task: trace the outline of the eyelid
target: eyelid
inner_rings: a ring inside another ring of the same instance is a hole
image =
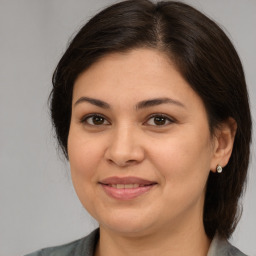
[[[146,121],[143,123],[147,125],[147,122],[151,119],[156,117],[160,117],[164,118],[168,121],[170,122],[168,124],[160,125],[150,125],[149,123],[149,126],[164,127],[171,124],[176,122],[176,120],[168,115],[161,113],[154,113],[147,117]]]
[[[97,126],[109,125],[111,124],[109,120],[102,114],[96,113],[89,113],[91,114],[84,115],[80,120],[81,123],[84,124],[92,126],[96,126],[98,125],[94,125],[87,122],[88,119],[94,117],[100,117],[104,119],[104,120],[108,122],[108,124],[104,124],[100,125]]]
[[[142,124],[144,125],[160,127],[164,127],[171,124],[176,122],[176,120],[168,115],[161,113],[156,113],[149,115],[146,119],[146,121]],[[110,125],[111,123],[105,116],[105,115],[98,113],[90,113],[85,115],[80,119],[80,123],[91,126],[97,126]],[[160,117],[165,118],[168,122],[167,124],[159,125],[146,124],[148,123],[150,119],[154,118],[156,117]],[[104,124],[96,125],[88,123],[87,120],[93,117],[100,117],[104,119],[104,123],[106,120],[107,124]]]

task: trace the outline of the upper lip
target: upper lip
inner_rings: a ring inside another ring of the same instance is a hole
[[[109,177],[102,180],[99,183],[106,185],[121,184],[133,184],[146,185],[150,185],[155,184],[158,182],[143,179],[138,177],[119,177],[115,176],[113,177]]]

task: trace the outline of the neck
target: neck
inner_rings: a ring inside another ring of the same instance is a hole
[[[103,227],[100,227],[100,239],[96,251],[96,256],[130,256],[134,255],[147,256],[159,255],[164,256],[170,255],[175,256],[185,256],[189,255],[206,256],[210,245],[210,240],[206,235],[204,230],[203,223],[194,229],[188,225],[185,230],[181,231],[181,229],[177,230],[176,228],[173,229],[169,227],[161,229],[161,232],[153,232],[146,235],[126,235],[118,233]]]

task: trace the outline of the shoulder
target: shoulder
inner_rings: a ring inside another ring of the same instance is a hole
[[[237,248],[233,246],[230,244],[229,245],[229,255],[232,256],[248,256],[242,252]]]
[[[25,255],[26,256],[78,256],[82,255],[87,256],[93,256],[95,246],[98,240],[99,234],[99,230],[97,229],[91,233],[87,236],[83,238],[77,240],[63,245],[42,249],[33,253]]]
[[[226,240],[219,238],[218,235],[216,235],[213,240],[210,246],[207,256],[247,256],[242,252],[231,244]]]

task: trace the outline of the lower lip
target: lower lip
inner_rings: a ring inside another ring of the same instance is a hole
[[[113,198],[120,200],[130,200],[138,197],[146,193],[152,189],[155,185],[156,184],[134,188],[129,188],[117,189],[117,188],[102,184],[101,185],[106,193],[108,195]]]

